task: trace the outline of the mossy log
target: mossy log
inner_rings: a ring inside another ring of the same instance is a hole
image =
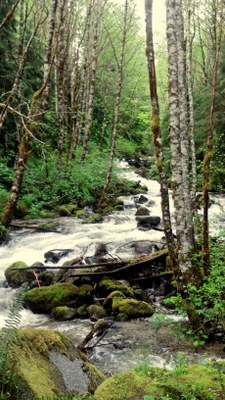
[[[97,281],[104,276],[112,276],[121,279],[137,275],[141,269],[153,269],[154,265],[157,264],[162,263],[166,265],[166,259],[168,255],[167,248],[156,252],[150,255],[139,257],[141,258],[134,258],[124,261],[100,264],[92,264],[86,265],[82,264],[70,266],[61,266],[53,267],[45,265],[41,268],[46,269],[57,270],[59,269],[66,270],[70,269],[79,271],[69,276],[74,277],[81,277],[88,276]],[[150,271],[147,275],[151,276],[155,271]],[[29,267],[23,269],[32,269],[32,265]],[[80,272],[81,269],[85,269],[85,272]],[[98,269],[101,268],[101,270]]]

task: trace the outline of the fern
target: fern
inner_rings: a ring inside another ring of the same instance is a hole
[[[5,325],[2,329],[0,335],[0,390],[1,396],[4,396],[5,389],[9,384],[12,379],[13,374],[11,370],[10,361],[11,357],[10,356],[10,346],[16,337],[17,329],[19,325],[21,318],[20,314],[23,308],[23,304],[25,293],[27,289],[27,285],[22,285],[20,289],[16,293],[11,306],[6,320]],[[6,394],[5,397],[0,398],[7,398]]]

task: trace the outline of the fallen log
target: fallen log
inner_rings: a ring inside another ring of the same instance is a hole
[[[105,276],[115,276],[120,279],[126,278],[131,274],[135,273],[138,274],[141,269],[148,268],[152,267],[154,263],[158,263],[161,262],[166,263],[166,258],[168,254],[168,250],[164,249],[156,252],[150,255],[139,257],[141,258],[135,258],[124,261],[117,262],[113,262],[101,264],[90,264],[86,265],[82,264],[71,266],[59,266],[55,267],[43,266],[37,268],[41,270],[45,269],[58,270],[76,270],[85,269],[85,272],[80,272],[70,275],[70,277],[90,277],[98,280]],[[21,271],[31,269],[35,269],[35,264],[32,268],[32,266],[23,268],[15,268],[12,270],[19,270]],[[92,271],[97,268],[104,268],[100,271]]]

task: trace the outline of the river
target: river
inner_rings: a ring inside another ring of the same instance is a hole
[[[150,241],[154,243],[161,242],[164,235],[162,231],[151,230],[145,231],[138,230],[135,218],[137,196],[121,197],[124,201],[124,210],[108,215],[102,223],[90,224],[82,224],[82,221],[75,218],[61,218],[59,232],[38,233],[31,229],[26,229],[12,232],[11,239],[7,245],[0,247],[1,262],[0,267],[0,327],[3,326],[12,297],[15,291],[5,285],[4,270],[15,261],[23,261],[30,265],[37,261],[44,262],[44,253],[53,249],[73,249],[69,256],[60,260],[60,264],[69,259],[79,256],[93,256],[98,244],[105,243],[110,254],[124,259],[129,258],[134,250],[130,244],[137,241]],[[110,373],[129,368],[140,363],[144,359],[153,366],[161,366],[170,359],[171,346],[168,339],[164,344],[158,341],[158,335],[150,319],[136,321],[124,322],[116,322],[99,346],[95,348],[91,357],[92,361],[104,371]],[[92,325],[91,320],[75,320],[61,323],[51,320],[48,316],[34,314],[27,310],[23,310],[21,314],[21,326],[28,326],[43,327],[60,330],[73,340],[76,345],[89,331]],[[146,203],[149,208],[151,216],[161,216],[160,195],[160,188],[158,182],[142,178],[129,168],[125,162],[120,162],[122,170],[121,174],[129,180],[138,181],[143,185],[147,186],[148,192],[143,194],[148,198],[150,204]],[[225,197],[214,195],[214,203],[210,209],[211,230],[214,234],[216,229],[218,233],[218,220],[223,226],[224,220]],[[171,203],[171,209],[173,215],[173,208]]]

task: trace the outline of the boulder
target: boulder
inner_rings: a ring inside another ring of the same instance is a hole
[[[23,283],[27,283],[30,285],[34,279],[34,274],[32,270],[30,269],[26,270],[22,270],[27,267],[27,264],[21,261],[17,261],[10,265],[5,271],[5,276],[8,283],[8,284],[14,288],[16,288],[20,287]],[[13,270],[16,268],[18,270]]]
[[[142,206],[143,207],[139,207],[137,210],[136,214],[134,214],[138,217],[139,216],[149,216],[150,212],[147,208]],[[137,217],[136,219],[138,219]]]
[[[9,398],[25,400],[31,400],[39,398],[48,399],[70,397],[76,397],[76,395],[83,395],[88,392],[93,393],[101,382],[104,380],[104,376],[90,363],[85,355],[79,351],[75,349],[73,344],[64,336],[60,333],[52,330],[32,328],[26,328],[18,330],[15,343],[10,348],[11,342],[9,345],[9,353],[12,352],[13,358],[17,360],[13,364],[13,377],[15,384],[13,387],[13,395]]]
[[[112,309],[114,316],[115,314],[118,319],[126,319],[124,320],[135,318],[147,317],[152,316],[154,312],[152,306],[144,301],[140,301],[135,299],[123,299],[118,297],[114,297],[112,303]]]
[[[140,241],[138,241],[133,244],[132,247],[134,247],[135,251],[136,254],[140,254],[145,255],[150,254],[154,251],[155,251],[159,250],[158,246],[154,244],[153,243],[152,241],[144,240]]]
[[[142,195],[141,195],[137,198],[136,203],[138,203],[143,204],[148,202],[148,198],[146,196]]]
[[[128,297],[132,297],[134,296],[134,292],[132,288],[128,285],[130,284],[125,284],[121,282],[107,277],[103,277],[99,283],[97,287],[97,291],[99,292],[102,297],[107,296],[112,292],[116,291],[120,291],[121,292]]]
[[[156,227],[160,224],[161,220],[160,217],[156,216],[138,216],[137,218],[136,216],[137,224],[137,228],[140,230],[149,230]]]
[[[88,306],[87,311],[89,316],[92,321],[97,321],[98,319],[105,318],[107,315],[107,313],[104,307],[95,304],[91,304],[93,305]]]
[[[52,311],[50,316],[55,319],[58,320],[62,321],[71,320],[75,318],[86,318],[88,315],[87,311],[87,307],[88,306],[85,305],[75,308],[64,306],[55,307]]]
[[[50,286],[46,286],[38,288],[34,288],[26,292],[25,297],[25,305],[31,309],[35,313],[43,313],[50,314],[55,307],[64,306],[75,308],[79,307],[85,304],[90,305],[93,301],[93,294],[94,288],[90,285],[82,285],[80,288],[72,284],[68,283],[58,283]]]

